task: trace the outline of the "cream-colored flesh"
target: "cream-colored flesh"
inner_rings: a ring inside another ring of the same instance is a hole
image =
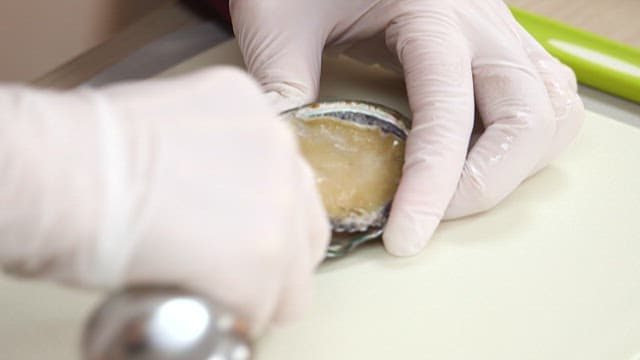
[[[378,211],[392,200],[401,177],[404,152],[404,142],[392,135],[382,132],[379,128],[328,117],[301,120],[297,118],[293,121],[302,153],[315,171],[317,184],[329,216],[333,219],[344,219],[371,213]]]

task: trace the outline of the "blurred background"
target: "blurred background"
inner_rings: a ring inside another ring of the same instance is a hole
[[[154,10],[174,0],[0,0],[0,47],[3,51],[0,57],[0,81],[30,81],[38,78],[108,39]],[[505,0],[509,4],[521,7],[593,32],[603,34],[610,38],[640,48],[640,28],[637,24],[640,8],[640,0]],[[181,0],[188,3],[199,3],[203,0]]]
[[[0,45],[3,51],[0,57],[0,81],[30,81],[104,41],[117,32],[167,1],[163,0],[53,0],[49,1],[37,0],[0,0]]]

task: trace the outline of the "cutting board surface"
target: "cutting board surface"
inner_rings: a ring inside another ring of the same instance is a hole
[[[525,183],[503,203],[490,212],[465,219],[443,223],[424,252],[416,257],[400,259],[388,256],[379,244],[368,245],[349,257],[322,265],[317,274],[315,305],[302,321],[275,328],[257,343],[257,360],[321,359],[640,359],[640,161],[640,130],[589,112],[583,129],[572,147],[548,168]],[[0,357],[10,359],[69,359],[74,353],[71,342],[95,297],[43,285],[21,284],[4,279],[0,284]],[[340,58],[324,60],[321,98],[345,98],[375,101],[409,114],[403,82],[397,75]],[[215,64],[242,64],[236,45],[230,41],[169,70],[164,77]]]

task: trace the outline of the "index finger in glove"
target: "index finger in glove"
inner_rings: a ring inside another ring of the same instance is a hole
[[[392,254],[400,256],[414,255],[422,249],[438,225],[455,190],[465,159],[469,138],[473,127],[474,105],[470,58],[462,35],[447,11],[434,10],[418,14],[410,12],[392,22],[387,31],[387,44],[397,55],[403,67],[414,123],[407,141],[403,175],[393,203],[390,216],[383,236],[386,249]]]

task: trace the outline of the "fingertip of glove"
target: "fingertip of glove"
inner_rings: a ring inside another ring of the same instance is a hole
[[[426,218],[419,221],[407,217],[391,218],[384,229],[383,239],[386,250],[392,255],[400,257],[405,257],[414,256],[418,254],[423,250],[439,223],[440,219],[433,217]]]

